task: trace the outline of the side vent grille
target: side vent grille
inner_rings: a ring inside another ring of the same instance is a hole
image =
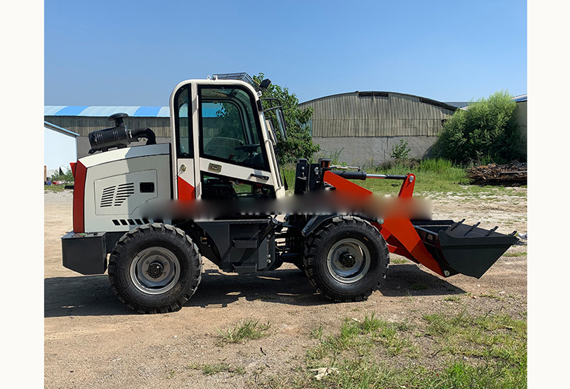
[[[130,196],[135,193],[134,192],[134,184],[132,183],[128,183],[126,184],[122,184],[117,187],[117,192],[116,192],[114,205],[117,206],[121,206],[124,201]]]
[[[118,207],[122,205],[125,200],[129,197],[134,194],[134,183],[127,183],[116,186],[111,186],[103,189],[101,197],[100,207],[104,208],[105,207],[117,206]]]
[[[141,225],[151,223],[154,221],[148,221],[150,220],[145,218],[143,219],[116,219],[112,220],[112,221],[115,226],[126,225]]]
[[[108,207],[112,206],[114,194],[115,186],[111,186],[104,189],[102,193],[101,201],[100,206],[103,207]]]

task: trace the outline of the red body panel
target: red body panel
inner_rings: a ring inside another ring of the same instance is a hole
[[[81,233],[85,232],[84,227],[84,200],[85,186],[86,174],[87,168],[79,161],[72,167],[74,174],[74,183],[73,206],[73,231],[76,233]]]
[[[194,200],[196,196],[195,195],[195,188],[183,179],[180,177],[177,178],[178,194],[178,199],[182,201],[187,201]]]

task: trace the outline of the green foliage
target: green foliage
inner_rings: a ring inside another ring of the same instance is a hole
[[[313,154],[320,150],[319,146],[313,144],[311,136],[308,129],[308,124],[313,113],[313,108],[308,108],[303,110],[298,107],[299,101],[295,94],[290,94],[288,88],[273,84],[263,92],[262,98],[278,98],[281,104],[287,127],[287,139],[286,143],[282,140],[276,145],[277,157],[280,164],[285,164],[294,162],[299,158],[305,158],[311,160]],[[258,76],[253,77],[256,82],[261,83],[265,77],[262,72]]]
[[[368,169],[366,173],[373,173],[393,175],[404,175],[408,173],[416,174],[415,194],[426,193],[432,194],[435,192],[454,192],[458,191],[462,192],[469,191],[462,186],[469,184],[469,182],[464,169],[455,166],[448,160],[438,158],[436,159],[426,159],[418,161],[400,161],[388,166],[383,166],[376,169]],[[393,180],[375,180],[369,179],[358,184],[374,192],[385,194],[389,194],[396,195],[401,187],[401,182]]]
[[[391,158],[398,160],[404,160],[408,159],[408,155],[411,150],[408,146],[408,142],[403,139],[400,139],[399,143],[395,145],[392,147]]]
[[[481,99],[470,104],[467,110],[457,110],[449,121],[445,123],[442,131],[432,150],[435,156],[443,157],[462,164],[475,163],[484,163],[492,161],[499,163],[507,163],[524,157],[520,151],[522,139],[514,115],[516,104],[507,92],[500,91],[493,94],[487,99]]]
[[[73,175],[70,168],[68,168],[64,171],[60,170],[59,172],[52,175],[52,176],[47,179],[50,181],[61,181],[69,183],[73,183],[74,181]]]

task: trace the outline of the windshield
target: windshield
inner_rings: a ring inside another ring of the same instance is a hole
[[[202,155],[209,158],[268,171],[268,163],[263,149],[258,126],[255,119],[256,115],[253,109],[252,97],[244,90],[237,87],[205,87],[200,87],[200,102],[201,106],[200,113],[201,151]]]

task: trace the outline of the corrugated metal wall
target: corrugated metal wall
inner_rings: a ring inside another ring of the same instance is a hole
[[[311,122],[312,136],[317,137],[366,137],[389,136],[436,136],[442,128],[443,121],[450,118],[454,111],[454,107],[438,102],[416,96],[387,92],[357,92],[330,96],[310,101],[299,105],[300,108],[312,107],[314,111]]]
[[[82,137],[87,137],[90,132],[107,128],[114,126],[114,122],[107,119],[107,117],[93,117],[71,116],[45,116],[45,120],[56,125],[77,133]],[[171,137],[170,124],[170,119],[167,117],[129,117],[125,119],[126,126],[131,129],[142,128],[151,128],[157,137]]]

